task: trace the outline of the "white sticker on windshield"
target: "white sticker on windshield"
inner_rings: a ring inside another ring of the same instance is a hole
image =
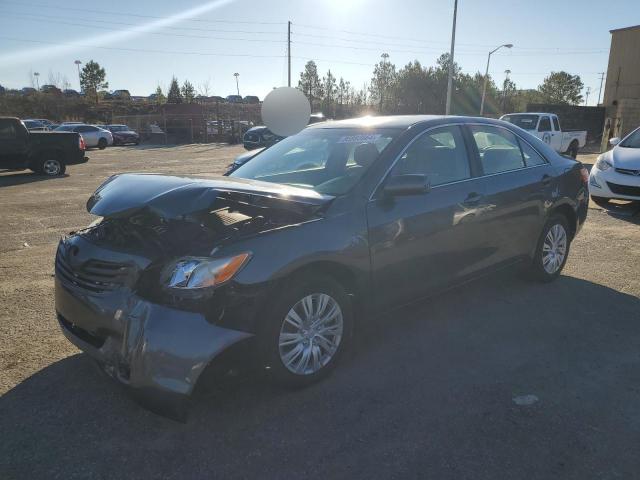
[[[361,134],[355,135],[345,136],[341,137],[337,143],[373,143],[381,137],[381,134]]]

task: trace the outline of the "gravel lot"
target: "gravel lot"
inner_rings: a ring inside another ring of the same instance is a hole
[[[626,206],[607,212],[592,205],[587,223],[574,243],[564,275],[551,285],[530,284],[510,271],[473,283],[386,318],[372,319],[360,333],[353,352],[327,381],[293,393],[272,388],[250,371],[196,396],[188,423],[176,423],[141,409],[59,333],[54,314],[52,266],[58,236],[92,221],[84,206],[90,193],[109,175],[129,170],[203,176],[218,174],[243,148],[212,145],[192,146],[117,148],[90,152],[90,163],[68,168],[68,177],[46,180],[29,173],[0,173],[0,478],[435,478],[439,479],[564,478],[630,479],[640,476],[640,206]],[[595,155],[580,158],[592,164]]]

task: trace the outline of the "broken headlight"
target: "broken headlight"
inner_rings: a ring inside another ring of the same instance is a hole
[[[163,278],[163,283],[168,287],[174,289],[200,289],[210,287],[216,287],[228,281],[236,275],[239,271],[249,260],[251,255],[247,252],[234,256],[216,259],[195,257],[189,257],[180,259],[170,265],[165,271]]]

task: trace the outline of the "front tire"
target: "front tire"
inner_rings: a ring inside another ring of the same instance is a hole
[[[265,320],[259,341],[272,381],[288,387],[302,387],[318,381],[323,378],[335,367],[345,348],[351,335],[353,324],[353,309],[351,299],[342,286],[328,275],[307,275],[290,282],[288,287]]]
[[[566,263],[569,254],[571,238],[568,222],[564,215],[556,214],[549,219],[543,228],[530,269],[530,271],[534,279],[544,282],[550,282],[556,279],[560,274]]]
[[[100,138],[98,142],[98,148],[101,150],[103,150],[107,147],[108,143],[106,139],[104,138]]]

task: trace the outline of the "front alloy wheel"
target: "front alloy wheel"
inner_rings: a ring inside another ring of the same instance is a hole
[[[317,373],[332,360],[340,345],[343,336],[344,324],[342,311],[335,299],[324,293],[314,293],[304,297],[291,308],[283,320],[279,337],[279,351],[280,359],[285,367],[294,374],[301,375],[309,375]]]

